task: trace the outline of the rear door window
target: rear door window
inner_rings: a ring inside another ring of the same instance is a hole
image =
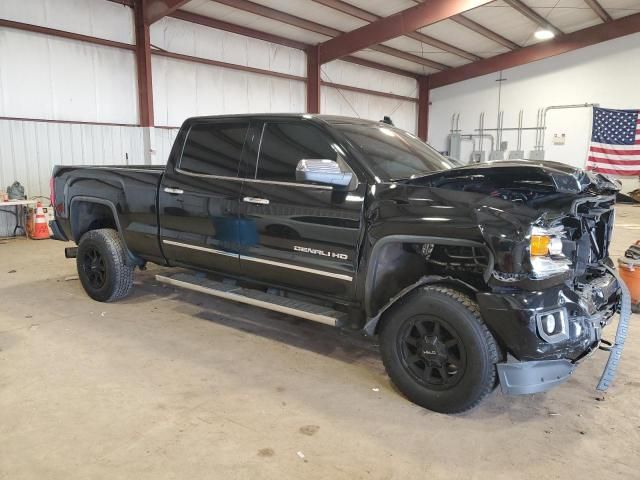
[[[249,120],[227,122],[203,123],[193,125],[188,133],[179,167],[183,171],[187,173],[229,177],[237,177],[245,141],[249,127]]]

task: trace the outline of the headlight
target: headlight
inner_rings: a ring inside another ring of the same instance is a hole
[[[536,278],[542,279],[568,271],[570,267],[571,263],[564,255],[562,238],[564,237],[564,232],[562,227],[545,228],[534,226],[531,231],[529,253],[533,276]]]

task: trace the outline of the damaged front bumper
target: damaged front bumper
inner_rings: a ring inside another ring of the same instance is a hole
[[[511,394],[527,394],[545,391],[567,380],[576,368],[577,363],[595,351],[601,342],[601,329],[609,323],[615,311],[619,308],[620,318],[614,343],[610,350],[610,356],[597,388],[605,391],[614,378],[626,336],[631,310],[629,291],[613,269],[609,273],[581,287],[578,292],[564,285],[550,291],[507,294],[485,294],[478,297],[483,317],[517,360],[498,364],[498,374],[503,392]],[[560,311],[566,326],[557,342],[551,342],[541,329],[539,316]]]
[[[601,391],[606,391],[614,379],[627,335],[628,331],[628,324],[631,314],[631,298],[630,293],[626,285],[620,278],[615,271],[611,270],[612,274],[616,277],[621,291],[620,298],[620,318],[616,332],[615,340],[610,350],[610,354],[606,365],[600,380],[596,388]]]
[[[567,380],[576,368],[577,365],[566,359],[560,359],[556,360],[550,360],[504,363],[497,364],[497,367],[501,388],[504,393],[511,394],[529,394],[543,392]]]

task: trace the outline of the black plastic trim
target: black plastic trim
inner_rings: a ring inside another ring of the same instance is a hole
[[[76,232],[73,232],[73,222],[71,221],[71,217],[73,210],[73,204],[80,201],[85,202],[102,204],[108,207],[112,212],[117,231],[121,238],[121,240],[127,255],[127,265],[142,265],[144,261],[132,253],[128,248],[120,222],[116,207],[111,201],[94,197],[86,196],[74,196],[69,203],[69,213],[70,227],[75,241],[77,244],[80,240],[77,236]]]

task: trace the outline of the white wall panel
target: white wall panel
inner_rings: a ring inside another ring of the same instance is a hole
[[[132,9],[106,0],[1,0],[0,5],[0,18],[92,36],[130,44],[134,43],[134,30]]]
[[[300,50],[199,25],[168,17],[166,17],[151,26],[151,43],[155,46],[172,52],[245,66],[249,66],[293,75],[304,76],[306,71],[306,54]]]
[[[464,133],[469,133],[478,128],[479,114],[486,112],[485,128],[496,128],[499,92],[501,108],[504,112],[504,127],[513,127],[517,125],[517,116],[520,109],[524,109],[524,126],[535,126],[537,109],[553,105],[599,103],[602,107],[625,109],[640,109],[640,91],[637,86],[640,75],[640,34],[634,34],[551,58],[504,71],[501,94],[498,88],[497,73],[432,90],[428,140],[439,150],[446,150],[452,114],[460,112],[460,127]],[[588,148],[591,122],[591,109],[575,109],[571,110],[550,111],[545,138],[546,158],[584,168]],[[523,133],[523,148],[527,154],[534,147],[535,137],[533,131]],[[515,132],[504,132],[503,139],[509,142],[509,149],[515,148],[516,136]],[[553,134],[566,134],[566,143],[562,145],[552,145]],[[463,160],[467,160],[471,147],[467,145]]]
[[[0,120],[0,190],[4,190],[16,180],[22,184],[28,197],[49,196],[49,178],[54,165],[123,165],[144,163],[142,129],[138,127],[126,127],[26,121]],[[12,234],[14,219],[12,215],[0,213],[0,237]],[[167,141],[173,140],[167,136]]]
[[[321,66],[321,78],[326,81],[361,88],[410,97],[417,98],[418,92],[417,81],[412,78],[370,68],[351,63],[337,60]]]
[[[74,165],[122,165],[143,163],[141,127],[128,127],[6,120],[0,120],[0,190],[17,180],[24,185],[28,196],[48,195],[48,184],[52,167],[57,164]]]
[[[0,116],[112,123],[137,123],[135,60],[133,52],[5,28],[0,29]]]
[[[382,120],[384,116],[390,116],[396,126],[412,133],[417,134],[417,104],[414,102],[394,99],[328,87],[321,87],[321,113],[363,118],[377,121]]]
[[[152,61],[154,81],[153,85],[155,104],[155,125],[166,126],[179,126],[186,118],[196,115],[211,115],[241,113],[272,112],[302,112],[305,108],[305,86],[304,82],[273,77],[207,65],[160,57],[153,57]]]
[[[180,129],[173,129],[157,128],[154,129],[155,135],[156,153],[153,159],[153,163],[159,165],[165,165],[169,156],[175,139]]]

